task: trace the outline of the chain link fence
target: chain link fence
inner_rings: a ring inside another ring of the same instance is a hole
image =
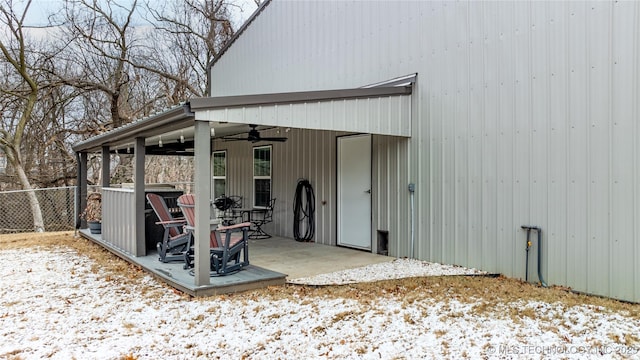
[[[75,230],[77,215],[76,210],[76,186],[64,187],[29,190],[35,192],[41,207],[46,232]],[[33,216],[28,197],[28,190],[0,192],[0,234],[34,232]],[[181,182],[179,183],[169,183],[161,184],[171,186],[186,193],[193,193],[193,182]],[[88,186],[88,193],[94,191],[100,191],[100,186]],[[148,187],[155,184],[147,184]]]
[[[72,187],[63,187],[31,190],[35,193],[40,205],[44,223],[45,231],[62,231],[74,229],[76,216],[75,211],[75,192],[76,186]],[[28,191],[22,190],[10,191],[0,192],[0,234],[30,232],[34,232],[33,216],[28,197]]]

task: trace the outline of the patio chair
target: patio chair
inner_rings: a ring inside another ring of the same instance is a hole
[[[163,197],[153,193],[149,193],[145,196],[160,221],[155,223],[164,227],[163,241],[157,242],[156,246],[159,256],[159,261],[165,263],[173,261],[184,261],[184,255],[186,251],[190,237],[190,232],[184,228],[187,224],[185,219],[181,218],[175,219],[171,214]]]
[[[273,221],[273,212],[274,206],[276,199],[274,198],[269,201],[267,206],[263,209],[252,209],[250,216],[250,221],[253,226],[251,233],[248,238],[255,239],[267,239],[272,237],[268,234],[262,229],[262,226]]]
[[[237,272],[249,265],[248,250],[248,232],[251,224],[247,222],[243,223],[226,226],[222,226],[212,225],[209,241],[210,247],[210,276],[220,276],[229,275]],[[187,227],[191,229],[195,228],[195,200],[193,194],[186,194],[178,197],[178,204],[182,211],[187,222]],[[194,254],[193,245],[191,241],[185,254],[185,269],[192,269],[194,266]],[[189,272],[193,275],[193,269]]]

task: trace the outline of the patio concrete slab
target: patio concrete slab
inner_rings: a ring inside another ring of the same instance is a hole
[[[311,242],[298,242],[291,238],[274,237],[266,240],[250,240],[249,250],[251,263],[281,273],[286,274],[288,279],[302,278],[379,263],[393,261],[393,257],[374,254],[369,252],[341,247],[318,244]]]
[[[391,262],[394,258],[346,248],[305,242],[298,242],[293,239],[277,237],[260,240],[250,240],[249,247],[249,257],[251,265],[236,274],[220,277],[211,277],[209,285],[195,286],[194,276],[189,275],[188,271],[183,269],[183,263],[161,263],[155,250],[149,252],[147,256],[135,257],[103,241],[99,234],[90,234],[88,230],[79,230],[82,236],[91,240],[104,247],[120,257],[130,262],[141,266],[144,270],[173,287],[192,296],[208,296],[249,290],[285,284],[286,279],[294,279],[312,276],[384,262]]]

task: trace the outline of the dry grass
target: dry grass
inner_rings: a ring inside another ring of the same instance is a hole
[[[237,294],[224,295],[216,298],[236,299],[240,300],[268,298],[273,299],[290,299],[298,301],[305,298],[319,297],[353,299],[366,304],[380,297],[393,297],[404,301],[409,304],[426,299],[445,302],[452,299],[464,303],[475,303],[473,311],[478,314],[493,312],[499,306],[524,300],[530,300],[548,303],[560,303],[567,307],[582,305],[598,306],[613,312],[620,312],[634,319],[640,319],[640,305],[627,303],[605,298],[573,293],[568,289],[559,287],[543,288],[517,280],[503,277],[494,278],[482,277],[452,276],[448,277],[422,277],[338,286],[314,287],[291,285],[274,287]],[[120,281],[134,281],[143,273],[140,268],[121,259],[96,244],[81,237],[74,237],[72,232],[60,232],[56,233],[0,235],[0,250],[32,247],[51,249],[63,246],[69,248],[94,260],[98,264],[92,271],[101,273],[107,278],[116,278]],[[145,295],[150,297],[161,296],[157,291],[147,289]],[[526,316],[530,309],[521,309],[519,316]],[[629,342],[638,342],[636,337]],[[348,317],[353,314],[343,314]]]

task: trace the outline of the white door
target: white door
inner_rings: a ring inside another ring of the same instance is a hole
[[[337,244],[343,246],[371,250],[372,241],[371,236],[371,135],[357,135],[351,136],[339,137],[337,144],[338,160],[337,179],[337,191],[338,195],[337,210]]]

